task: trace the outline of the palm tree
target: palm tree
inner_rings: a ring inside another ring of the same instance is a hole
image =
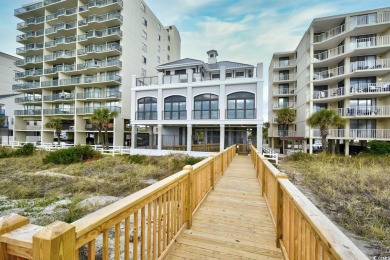
[[[290,124],[294,122],[296,118],[296,115],[294,110],[286,107],[287,108],[283,108],[277,111],[277,123],[283,125],[283,136],[285,136],[287,132],[288,126]],[[283,140],[283,151],[284,149],[284,141],[286,140]]]
[[[103,140],[103,147],[107,148],[108,150],[108,123],[109,125],[111,119],[115,118],[118,114],[118,112],[116,111],[109,112],[111,111],[107,108],[99,108],[94,110],[93,114],[91,117],[91,123],[96,126],[97,130],[99,131],[98,136],[99,134],[99,140],[102,140]],[[104,141],[102,137],[102,133],[103,129],[105,133],[105,136]]]
[[[313,128],[314,127],[319,127],[322,139],[322,148],[325,153],[327,149],[327,143],[326,139],[329,131],[329,127],[331,126],[335,126],[340,127],[345,125],[346,121],[346,120],[340,117],[335,111],[327,109],[323,109],[315,113],[310,117],[307,120],[308,127],[309,126]]]
[[[53,117],[49,119],[49,121],[44,125],[48,128],[50,128],[55,129],[55,133],[57,137],[58,141],[58,145],[60,145],[60,141],[62,126],[62,122],[61,118],[55,117]]]

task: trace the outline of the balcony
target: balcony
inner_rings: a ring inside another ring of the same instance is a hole
[[[86,47],[83,49],[79,49],[76,53],[80,56],[89,55],[96,58],[110,56],[116,55],[120,55],[122,52],[122,46],[118,44],[108,44],[106,45],[90,45]],[[95,54],[93,55],[90,54]]]
[[[73,108],[56,108],[52,109],[43,109],[43,115],[74,115],[75,109]]]
[[[59,85],[59,83],[58,85],[59,81],[57,78],[56,80],[44,81],[41,82],[41,86],[42,88],[49,87],[55,87]]]
[[[352,129],[348,130],[342,129],[329,129],[329,133],[328,138],[333,139],[341,138],[342,139],[366,140],[390,140],[390,129]],[[320,136],[318,131],[313,134],[316,136]]]
[[[60,51],[54,54],[50,55],[45,55],[44,58],[45,61],[54,61],[59,62],[61,60],[73,58],[76,56],[75,53],[75,51],[70,51],[64,50],[66,51]]]
[[[345,46],[343,45],[332,49],[319,53],[314,54],[314,62],[317,62],[333,58],[341,55],[345,53]]]
[[[60,66],[56,66],[52,68],[46,69],[44,70],[44,74],[53,74],[59,72],[69,72],[74,71],[74,65],[62,65]]]
[[[274,110],[286,108],[294,109],[295,107],[295,102],[290,102],[286,103],[274,104],[273,107]]]
[[[34,42],[38,40],[41,41],[43,41],[44,30],[42,28],[41,30],[33,31],[32,30],[27,32],[27,33],[20,35],[19,34],[16,38],[16,41],[20,43],[26,42],[29,38],[37,38],[34,40],[28,40],[30,41],[34,41]]]
[[[390,115],[390,106],[357,106],[359,107],[340,108],[333,110],[336,112],[341,116],[344,117],[362,117],[366,118],[379,117],[389,117]]]
[[[41,116],[42,112],[42,110],[40,109],[30,109],[26,110],[15,110],[14,112],[15,116]]]
[[[54,37],[59,34],[56,33],[63,30],[69,30],[76,29],[77,25],[77,23],[76,22],[72,22],[70,23],[62,23],[54,25],[55,26],[51,28],[47,28],[45,31],[47,36],[52,37]],[[63,33],[65,32],[61,32],[61,35],[65,34]],[[75,33],[77,31],[73,30],[75,31],[71,33]]]
[[[31,89],[40,88],[40,82],[24,82],[26,83],[16,84],[12,85],[12,90],[16,91],[20,90]]]
[[[36,25],[43,26],[43,25],[45,18],[46,17],[42,16],[40,17],[34,17],[28,18],[25,22],[21,22],[17,24],[17,29],[21,31],[23,31],[29,27],[30,26],[35,25],[35,27],[37,27]]]
[[[256,119],[256,109],[226,109],[225,113],[226,119]]]
[[[123,20],[123,16],[118,12],[114,12],[116,13],[109,13],[101,15],[91,15],[86,19],[77,21],[80,28],[84,27],[93,26],[93,28],[98,29],[100,28],[98,27],[104,28],[111,27],[120,24]],[[102,23],[102,25],[98,24]],[[119,21],[120,23],[117,22]]]
[[[220,117],[220,113],[219,109],[201,110],[196,110],[196,109],[192,111],[192,119],[195,120],[212,120],[219,119]]]
[[[80,77],[68,79],[64,79],[60,80],[60,86],[66,86],[77,85],[88,84],[107,83],[111,82],[116,84],[120,84],[121,82],[121,77],[118,75],[100,75],[98,76],[90,76]]]
[[[109,29],[99,30],[92,30],[87,32],[87,33],[80,35],[78,35],[78,41],[81,42],[88,42],[93,43],[102,42],[100,43],[111,41],[121,40],[122,36],[122,31],[118,28],[107,28]]]
[[[116,11],[118,7],[119,8],[123,8],[123,1],[121,0],[91,0],[85,5],[79,7],[79,11],[80,13],[89,11],[90,10],[94,12],[95,13],[99,13],[99,10],[97,9],[102,9],[100,8],[105,7],[104,10],[105,11],[107,12],[107,10],[112,11]]]
[[[15,78],[17,79],[28,78],[32,78],[41,76],[43,73],[43,69],[34,69],[30,70],[25,70],[25,72],[16,72],[15,74]]]
[[[44,46],[43,41],[42,43],[30,44],[26,45],[25,47],[21,47],[16,49],[16,52],[18,55],[25,54],[27,55],[28,53],[37,52],[42,52]]]
[[[14,14],[14,15],[18,17],[22,14],[35,10],[39,9],[39,8],[43,7],[43,2],[39,2],[37,3],[25,6],[21,8],[15,9]]]
[[[279,82],[294,81],[295,79],[295,74],[281,74],[274,77],[274,82]]]
[[[48,102],[53,101],[73,101],[75,98],[75,94],[73,93],[59,93],[61,94],[57,94],[51,95],[43,96],[43,100]]]
[[[43,61],[43,56],[29,56],[24,59],[22,59],[15,61],[15,65],[19,67],[22,67],[27,65],[32,64],[42,63]]]
[[[345,75],[345,71],[343,66],[334,68],[324,71],[318,72],[314,72],[313,76],[313,80],[314,82],[329,83],[335,80],[335,78],[337,82],[337,77]]]
[[[103,71],[107,70],[107,68],[113,67],[116,69],[120,69],[122,66],[122,62],[119,60],[111,60],[109,61],[96,61],[90,62],[88,61],[84,63],[80,64],[77,65],[77,70],[82,70],[93,69],[97,71],[101,70]]]
[[[159,112],[155,111],[136,111],[136,120],[157,120],[157,113]]]
[[[371,95],[377,96],[382,94],[383,95],[388,95],[390,92],[390,82],[380,82],[378,83],[364,83],[352,85],[350,87],[350,94],[352,95],[365,96],[373,96]]]
[[[38,96],[26,96],[28,97],[15,98],[15,103],[19,104],[26,103],[35,103],[40,102],[38,103],[42,102],[42,97]]]
[[[273,95],[276,96],[290,96],[295,94],[296,90],[296,88],[287,88],[289,89],[285,88],[287,89],[274,89],[273,91]]]
[[[326,99],[338,97],[343,96],[345,95],[345,91],[343,87],[339,88],[334,88],[326,90],[320,91],[314,91],[313,95],[313,99]]]
[[[274,67],[275,69],[286,68],[292,67],[296,66],[296,60],[294,59],[290,59],[292,60],[287,60],[275,61],[274,63]]]
[[[121,112],[121,108],[117,106],[108,106],[106,107],[93,107],[77,108],[76,111],[77,114],[93,114],[94,110],[99,109],[106,108],[110,111],[108,112],[113,112],[115,111],[119,113]]]
[[[121,98],[121,92],[112,90],[113,91],[93,91],[81,93],[77,93],[77,99],[81,100],[96,99],[117,99]]]
[[[389,69],[390,67],[390,59],[375,59],[377,60],[361,61],[351,62],[350,67],[350,72],[360,71],[367,70],[376,70]]]
[[[297,132],[292,130],[274,130],[273,133],[273,137],[293,137],[297,136]]]
[[[55,20],[61,16],[65,16],[63,17],[75,15],[77,11],[77,9],[75,6],[74,8],[66,9],[60,9],[58,10],[54,13],[46,16],[46,21],[50,24],[51,24],[50,22]]]
[[[75,36],[61,37],[57,38],[54,40],[45,42],[45,47],[47,48],[51,48],[48,50],[53,51],[54,49],[54,47],[60,47],[64,45],[76,42],[76,36],[74,35]]]
[[[314,43],[317,43],[322,42],[334,37],[343,33],[346,31],[346,27],[345,24],[344,24],[337,27],[325,32],[318,35],[314,35]]]

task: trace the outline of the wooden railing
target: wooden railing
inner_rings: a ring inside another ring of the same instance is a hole
[[[275,244],[282,249],[285,259],[358,259],[368,259],[335,225],[288,180],[286,175],[277,169],[252,146],[251,149],[251,157],[256,171],[256,175],[261,185],[262,193],[267,203],[276,231]]]
[[[59,259],[94,259],[99,255],[104,259],[157,259],[165,256],[182,230],[191,228],[192,222],[192,217],[208,194],[213,189],[216,182],[236,154],[236,144],[214,156],[206,159],[192,166],[187,166],[181,171],[163,180],[133,194],[70,224],[57,221],[45,227],[28,224],[28,218],[15,214],[0,218],[0,260],[11,259],[21,260],[26,259],[54,260]]]

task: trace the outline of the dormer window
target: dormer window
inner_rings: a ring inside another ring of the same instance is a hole
[[[230,72],[226,73],[226,78],[232,78],[232,74],[233,73]]]
[[[214,58],[214,54],[210,54],[210,57],[213,58]]]

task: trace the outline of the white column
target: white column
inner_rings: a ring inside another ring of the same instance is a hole
[[[313,138],[310,138],[309,141],[309,153],[312,154],[313,154]]]
[[[225,145],[224,147],[225,135],[225,125],[222,125],[221,123],[220,128],[220,151],[223,151],[225,148],[224,149]]]
[[[187,151],[191,151],[192,149],[192,125],[187,125]]]
[[[153,148],[154,142],[154,132],[153,130],[154,126],[150,126],[148,127],[149,139],[149,147],[152,148]]]
[[[221,84],[220,87],[219,104],[219,116],[220,120],[224,120],[225,119],[226,103],[226,93],[225,84]]]
[[[257,125],[257,142],[256,146],[257,144],[257,149],[258,151],[262,151],[263,139],[262,135],[263,131],[263,125]]]
[[[133,149],[136,147],[137,137],[136,139],[137,135],[137,129],[136,125],[131,125],[132,130],[131,133],[131,149]]]
[[[188,83],[192,83],[193,77],[193,70],[191,69],[187,69],[187,73],[188,79],[187,78]]]
[[[162,90],[161,88],[158,89],[157,106],[157,118],[158,120],[162,120],[162,113],[164,105],[163,95]]]
[[[163,79],[164,73],[162,72],[158,72],[158,84],[159,86],[163,85]]]
[[[192,87],[190,85],[188,88],[187,86],[187,91],[186,104],[187,116],[187,120],[191,120],[192,118],[193,99]]]
[[[162,131],[163,125],[159,124],[158,127],[158,136],[157,141],[158,141],[157,145],[157,149],[160,150],[162,150]]]

